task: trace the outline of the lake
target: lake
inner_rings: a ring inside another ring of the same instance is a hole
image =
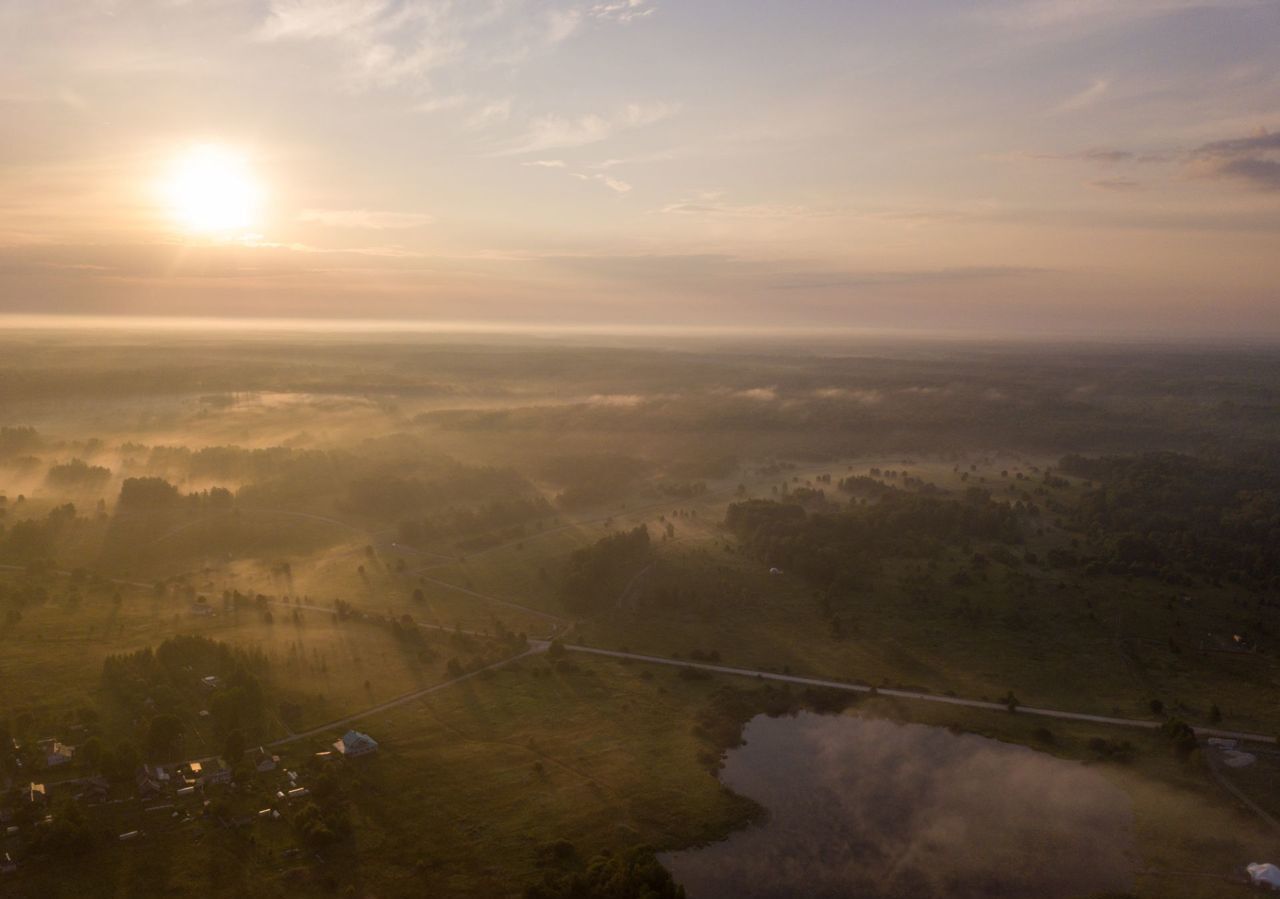
[[[730,751],[720,778],[730,788],[757,801],[769,811],[768,819],[709,846],[661,856],[691,899],[776,899],[783,897],[889,899],[1020,897],[1060,899],[1131,888],[1134,871],[1131,806],[1127,794],[1095,769],[1022,747],[931,726],[857,717],[802,713],[787,717],[756,716],[744,729],[746,745]]]

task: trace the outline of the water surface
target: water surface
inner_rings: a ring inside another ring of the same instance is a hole
[[[801,715],[751,720],[744,731],[745,746],[729,752],[721,778],[732,789],[761,803],[770,812],[767,820],[708,847],[664,855],[663,860],[693,899],[760,899],[850,897],[865,899],[973,899],[993,897],[1056,899],[1129,889],[1133,880],[1132,815],[1127,795],[1096,770],[1022,747],[935,727],[848,716]]]

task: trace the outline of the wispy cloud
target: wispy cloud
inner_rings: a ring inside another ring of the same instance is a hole
[[[1095,79],[1091,84],[1082,90],[1068,97],[1055,107],[1054,111],[1059,113],[1077,111],[1093,106],[1109,92],[1110,84],[1107,79]]]
[[[435,219],[431,215],[420,213],[369,210],[363,209],[306,209],[299,214],[298,219],[304,222],[310,222],[332,227],[377,230],[402,229],[419,227],[432,223]]]
[[[601,183],[616,193],[621,194],[629,193],[632,189],[632,185],[625,181],[600,173],[591,174],[577,173],[571,173],[574,177],[584,181],[589,181]]]
[[[707,216],[760,219],[803,218],[833,214],[833,210],[825,210],[798,204],[741,203],[727,200],[720,191],[702,191],[661,207],[659,213],[692,216]]]
[[[616,0],[616,2],[609,2],[597,3],[589,8],[589,13],[593,18],[628,23],[651,15],[656,9],[646,0]]]
[[[524,134],[510,145],[491,154],[495,156],[518,155],[548,150],[574,148],[604,141],[617,133],[650,125],[674,115],[679,109],[678,105],[664,102],[630,103],[611,115],[590,114],[574,117],[551,115],[534,119]]]
[[[465,126],[470,129],[479,129],[507,121],[510,117],[512,108],[512,101],[509,97],[499,100],[490,101],[476,108],[466,119]]]
[[[1142,183],[1134,179],[1120,177],[1118,178],[1109,178],[1095,179],[1088,182],[1089,186],[1101,190],[1113,192],[1131,192],[1141,189]]]
[[[1072,33],[1089,33],[1130,24],[1144,19],[1202,9],[1245,8],[1260,5],[1260,0],[1015,0],[1011,2],[989,3],[978,8],[978,16],[1008,28],[1024,31],[1048,31]]]
[[[268,0],[266,16],[251,34],[258,41],[328,41],[340,48],[346,74],[353,88],[393,87],[409,83],[421,85],[425,76],[441,68],[457,66],[479,69],[498,64],[514,65],[581,32],[588,22],[625,24],[654,11],[646,0],[555,6],[496,0]]]
[[[583,15],[580,10],[572,9],[552,10],[547,15],[547,41],[554,44],[567,39],[575,34],[582,25]]]

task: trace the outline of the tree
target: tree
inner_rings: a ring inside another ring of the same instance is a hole
[[[103,752],[102,743],[98,737],[94,736],[89,738],[77,749],[76,758],[85,771],[96,771],[102,760]]]
[[[637,847],[617,855],[606,853],[595,857],[588,862],[585,869],[566,873],[548,873],[542,883],[529,886],[525,892],[525,899],[645,899],[685,899],[685,890],[674,881],[671,875],[657,860],[653,850],[648,847]]]
[[[184,729],[181,721],[171,714],[159,714],[153,718],[150,724],[148,736],[148,752],[151,758],[170,759],[177,756],[180,752]]]
[[[234,729],[228,733],[224,747],[224,757],[228,763],[234,766],[243,758],[246,750],[246,738],[244,732],[239,729]]]
[[[1169,743],[1177,756],[1185,761],[1198,749],[1198,742],[1194,730],[1187,724],[1179,719],[1174,718],[1167,721],[1161,726],[1161,732]]]

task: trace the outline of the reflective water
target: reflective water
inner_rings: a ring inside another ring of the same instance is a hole
[[[766,821],[704,848],[664,855],[663,860],[693,899],[773,899],[782,897],[888,899],[1023,897],[1055,899],[1130,888],[1133,875],[1130,801],[1124,792],[1095,770],[1022,747],[934,727],[854,717],[803,714],[782,718],[756,717],[745,728],[746,746],[730,751],[721,778],[732,789],[761,803],[770,813]]]

